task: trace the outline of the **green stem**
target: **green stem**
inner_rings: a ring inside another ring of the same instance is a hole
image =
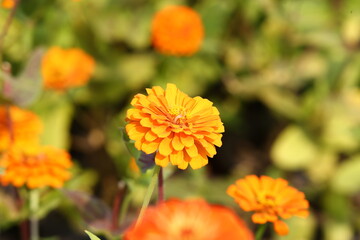
[[[255,237],[256,240],[261,240],[265,232],[267,226],[266,222],[265,224],[260,225],[257,229]]]
[[[121,225],[124,221],[126,217],[129,207],[132,197],[132,194],[129,190],[127,194],[125,194],[122,205],[121,206],[119,217],[119,224]]]
[[[37,214],[39,207],[39,193],[38,189],[32,189],[34,190],[30,190],[30,234],[31,240],[39,240],[39,224],[37,216]]]
[[[155,166],[153,172],[153,177],[152,175],[151,181],[149,185],[145,196],[144,199],[141,210],[136,223],[136,226],[140,223],[142,219],[146,209],[148,206],[153,192],[155,188],[156,183],[158,179],[159,172],[161,168],[160,166],[156,165]]]

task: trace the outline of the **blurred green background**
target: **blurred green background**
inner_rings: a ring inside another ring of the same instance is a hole
[[[14,74],[20,74],[35,49],[55,46],[81,48],[96,59],[95,74],[87,86],[70,90],[65,95],[43,90],[29,108],[39,114],[45,123],[44,143],[69,149],[77,166],[73,179],[66,188],[84,191],[104,202],[103,211],[112,204],[120,180],[126,182],[129,188],[130,215],[135,214],[142,201],[149,177],[140,175],[129,168],[130,155],[123,140],[121,128],[125,125],[125,114],[132,96],[155,84],[164,87],[168,82],[174,83],[183,91],[192,96],[200,95],[212,101],[219,110],[225,126],[223,146],[205,168],[195,171],[189,169],[183,172],[167,167],[166,197],[204,197],[210,202],[231,206],[250,223],[248,214],[244,214],[225,192],[228,185],[248,174],[264,174],[289,180],[290,184],[304,192],[310,202],[312,215],[305,220],[294,218],[290,220],[290,235],[278,238],[271,231],[267,232],[267,239],[306,240],[314,239],[337,240],[360,239],[360,50],[360,0],[190,0],[186,1],[158,0],[102,0],[58,1],[38,0],[34,1],[21,1],[4,44],[3,59],[11,64]],[[150,38],[151,19],[156,11],[169,4],[186,5],[194,8],[201,15],[205,29],[205,37],[201,50],[191,57],[175,57],[161,55],[152,48]],[[54,203],[45,212],[58,208],[42,221],[41,233],[60,236],[46,239],[87,239],[81,232],[91,221],[85,221],[81,212],[68,201],[60,201],[70,197],[65,193],[53,193],[49,197]],[[0,225],[5,229],[0,232],[0,239],[12,239],[20,214],[12,210],[13,205],[6,194],[1,192],[3,215]],[[9,10],[0,9],[0,26],[3,26]],[[56,224],[65,221],[63,228],[57,229]]]

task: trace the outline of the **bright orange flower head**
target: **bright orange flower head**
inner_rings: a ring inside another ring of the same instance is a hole
[[[288,234],[288,226],[280,219],[287,219],[293,216],[305,217],[309,214],[308,210],[309,204],[305,198],[305,194],[288,185],[287,181],[283,179],[273,179],[267,176],[261,176],[260,178],[254,175],[250,175],[242,179],[237,180],[235,184],[228,187],[227,192],[234,199],[244,211],[252,211],[256,212],[252,216],[253,223],[263,224],[267,222],[273,222],[275,231],[280,235],[284,235]]]
[[[72,165],[69,154],[66,151],[49,146],[39,146],[30,150],[25,150],[19,147],[11,147],[8,151],[4,153],[0,159],[0,167],[5,169],[4,175],[0,175],[0,184],[5,185],[11,184],[16,187],[20,187],[25,185],[30,188],[38,188],[46,186],[57,188],[62,187],[65,181],[70,178],[70,173],[68,170]]]
[[[247,227],[245,223],[231,210],[221,206],[211,205],[202,200],[192,200],[182,201],[173,199],[161,203],[154,207],[150,207],[146,210],[143,218],[138,226],[132,225],[125,233],[124,240],[200,240],[234,240],[232,239],[250,240],[254,239],[252,232]]]
[[[4,106],[0,106],[0,151],[4,151],[6,149],[11,145],[16,145],[24,147],[22,148],[30,147],[33,145],[38,143],[40,134],[42,133],[43,127],[42,123],[39,117],[33,113],[29,111],[21,109],[15,106],[9,106],[11,107]]]
[[[94,70],[95,62],[93,58],[87,54],[83,50],[76,48],[64,49],[57,47],[52,47],[47,51],[42,60],[42,66],[41,70],[44,81],[44,86],[47,88],[61,91],[69,88],[82,86],[86,84],[90,78]]]
[[[163,9],[156,13],[152,23],[152,41],[154,46],[159,52],[170,55],[191,55],[198,51],[201,45],[204,35],[203,25],[199,14],[190,8],[185,6],[170,6]]]
[[[4,8],[10,9],[14,7],[15,5],[15,0],[1,0],[1,6]]]
[[[194,170],[208,164],[208,156],[212,157],[217,153],[214,145],[221,146],[221,139],[224,128],[219,115],[219,111],[214,107],[210,101],[199,97],[192,98],[182,92],[173,84],[168,84],[166,90],[156,86],[151,89],[147,89],[148,96],[141,94],[137,94],[131,102],[132,108],[127,111],[127,121],[126,130],[130,139],[134,140],[136,148],[148,154],[156,152],[155,159],[156,164],[164,167],[170,162],[182,169],[186,169],[189,163]]]

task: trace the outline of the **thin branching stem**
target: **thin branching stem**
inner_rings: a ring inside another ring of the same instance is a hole
[[[18,6],[19,5],[21,0],[15,0],[15,4],[8,16],[2,29],[0,35],[0,64],[1,66],[2,58],[2,51],[4,43],[5,37],[7,34],[13,19],[15,15],[16,10]]]
[[[136,226],[140,223],[142,219],[146,209],[148,206],[150,202],[151,197],[155,188],[158,177],[161,167],[157,165],[156,164],[153,171],[153,175],[152,177],[149,185],[145,196],[143,202],[136,224]]]

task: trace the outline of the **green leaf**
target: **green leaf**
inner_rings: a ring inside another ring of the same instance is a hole
[[[331,182],[331,186],[336,192],[346,194],[353,194],[359,191],[360,189],[360,155],[355,156],[339,165],[339,166],[333,177]]]
[[[358,148],[359,144],[356,138],[356,132],[354,131],[358,125],[358,120],[352,116],[346,111],[349,106],[337,104],[336,102],[332,103],[331,108],[328,109],[328,116],[325,123],[324,121],[322,138],[325,144],[331,148],[335,150],[346,152],[350,152],[355,150]]]
[[[354,235],[354,228],[353,228],[351,223],[349,222],[338,222],[331,219],[327,219],[324,224],[324,239],[331,240],[346,240],[351,239]]]
[[[155,60],[153,56],[149,54],[130,54],[132,55],[127,55],[123,57],[119,60],[117,68],[120,76],[122,76],[125,85],[127,85],[131,89],[138,89],[148,83],[155,74],[156,68],[156,64]],[[138,70],[141,69],[141,71]]]
[[[44,100],[39,102],[39,103],[35,108],[35,112],[40,116],[43,121],[44,125],[44,132],[41,137],[41,143],[47,145],[51,145],[59,148],[66,149],[69,143],[69,130],[74,109],[74,106],[62,95],[57,95],[56,93],[52,93],[55,95],[45,95]]]
[[[328,218],[338,222],[345,222],[349,219],[350,219],[353,212],[353,207],[349,204],[349,200],[347,196],[332,191],[328,191],[322,194],[322,198],[321,205]]]
[[[316,160],[316,164],[310,164],[307,170],[307,173],[312,182],[317,184],[322,183],[327,183],[332,177],[336,169],[337,165],[337,153],[333,151],[329,150],[323,150],[318,153],[315,158]]]
[[[89,231],[85,230],[85,233],[89,236],[91,240],[101,240],[101,239]]]
[[[268,105],[270,109],[283,115],[291,119],[298,119],[300,115],[299,102],[295,95],[289,91],[283,89],[271,87],[264,87],[257,93],[259,97],[264,102]]]
[[[314,162],[318,151],[317,146],[309,138],[300,127],[294,125],[290,125],[284,130],[276,140],[272,148],[271,152],[271,156],[275,164],[279,167],[283,169],[290,170],[296,170],[303,169],[307,167]]]
[[[278,236],[274,239],[279,240],[289,240],[310,239],[314,239],[315,232],[316,228],[316,221],[315,216],[311,215],[305,218],[295,217],[293,217],[285,221],[288,225],[290,230],[288,235],[284,236]]]

